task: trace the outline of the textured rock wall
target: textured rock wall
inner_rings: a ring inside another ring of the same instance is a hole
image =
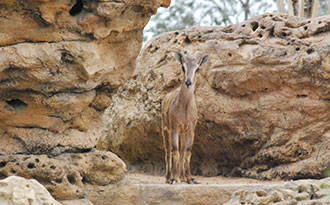
[[[59,199],[67,199],[78,198],[85,194],[83,188],[85,184],[102,185],[115,182],[123,177],[125,170],[125,165],[119,158],[110,153],[93,151],[104,129],[101,119],[101,114],[111,102],[112,93],[126,81],[130,78],[135,68],[135,61],[141,48],[143,28],[160,6],[168,7],[171,0],[121,0],[117,1],[107,0],[30,0],[24,1],[16,0],[0,1],[0,179],[12,175],[18,175],[30,178],[36,178],[42,183]]]
[[[114,94],[110,107],[105,111],[104,118],[109,130],[107,137],[98,144],[99,148],[110,149],[119,155],[131,168],[157,173],[163,173],[164,165],[164,153],[161,132],[161,102],[164,95],[178,86],[182,77],[180,66],[172,55],[175,50],[204,53],[208,53],[211,57],[198,75],[196,98],[199,111],[199,117],[192,157],[192,165],[193,173],[207,175],[245,176],[266,179],[280,178],[285,179],[310,178],[323,178],[330,166],[330,17],[326,16],[313,19],[301,19],[281,14],[265,14],[236,25],[224,27],[203,27],[167,33],[155,38],[148,43],[139,55],[134,76]]]

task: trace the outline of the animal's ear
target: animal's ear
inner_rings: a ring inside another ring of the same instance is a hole
[[[184,58],[182,54],[180,52],[176,51],[175,53],[174,51],[174,57],[177,58],[175,59],[181,63],[179,64],[182,64],[183,66],[184,62]]]
[[[175,53],[174,51],[174,56],[176,59],[176,60],[180,62],[182,70],[183,70],[184,73],[185,71],[184,62],[184,58],[182,54],[180,52],[176,51]]]
[[[210,55],[206,54],[204,55],[203,55],[198,64],[199,68],[204,64],[206,63],[209,57],[209,56]]]

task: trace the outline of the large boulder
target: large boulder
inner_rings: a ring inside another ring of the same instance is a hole
[[[91,187],[102,186],[114,183],[122,179],[126,170],[125,164],[114,154],[110,152],[99,152],[94,150],[99,138],[103,135],[104,125],[101,120],[101,115],[111,102],[112,93],[131,77],[135,68],[135,61],[142,46],[143,30],[150,18],[161,6],[168,7],[171,0],[121,0],[117,1],[107,0],[97,0],[93,1],[85,0],[29,0],[25,1],[13,0],[0,2],[0,179],[13,175],[17,175],[36,179],[41,183],[58,199],[62,200],[82,198],[85,194],[85,186]]]
[[[97,148],[111,150],[120,156],[132,170],[136,169],[152,173],[163,173],[165,163],[163,144],[161,133],[161,103],[164,95],[178,87],[182,78],[181,68],[172,55],[174,50],[187,51],[201,55],[208,52],[210,59],[198,74],[196,93],[199,116],[192,156],[192,168],[194,174],[212,175],[241,176],[268,179],[280,178],[284,179],[315,178],[325,177],[330,165],[330,93],[330,17],[326,16],[313,19],[303,19],[283,14],[272,13],[258,16],[239,24],[223,27],[200,27],[167,33],[153,39],[144,47],[137,60],[137,65],[133,78],[120,87],[113,96],[111,105],[104,113],[103,117],[109,133],[98,143]]]
[[[0,181],[0,204],[5,205],[36,205],[40,204],[55,205],[60,205],[60,203],[55,200],[50,194],[45,187],[44,187],[39,183],[33,179],[28,180],[21,177],[12,176]]]
[[[38,155],[8,155],[0,156],[0,178],[2,178],[15,175],[27,178],[34,178],[44,185],[53,196],[57,199],[66,200],[83,198],[86,194],[86,188],[109,185],[121,180],[125,176],[126,168],[124,162],[111,152],[95,151],[94,152],[82,153],[67,153],[56,156]]]
[[[143,28],[160,6],[169,6],[170,0],[155,0],[151,1],[133,0],[112,1],[108,0],[95,1],[69,0],[60,1],[50,0],[45,1],[37,0],[22,1],[12,0],[0,2],[0,107],[0,144],[5,145],[0,147],[0,154],[31,153],[41,154],[57,148],[85,150],[95,147],[98,139],[102,134],[103,125],[100,119],[100,113],[111,103],[111,94],[131,76],[135,68],[135,60],[141,48],[143,35]]]

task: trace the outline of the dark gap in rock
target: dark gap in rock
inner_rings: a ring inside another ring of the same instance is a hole
[[[2,161],[1,163],[0,161],[0,168],[2,168],[6,166],[7,164],[7,162],[6,161]]]
[[[75,5],[71,8],[69,12],[71,16],[75,16],[82,12],[83,8],[83,1],[81,0],[77,0]]]
[[[103,154],[102,158],[103,160],[107,159],[107,156],[104,156]]]
[[[55,181],[56,183],[61,184],[62,182],[62,178],[56,178]]]
[[[304,26],[304,30],[307,30],[309,28],[306,26]]]
[[[247,25],[243,24],[242,27],[245,27]]]
[[[309,96],[305,94],[299,94],[301,95],[296,95],[297,98],[305,98]]]
[[[73,177],[75,176],[69,175],[68,174],[67,178],[70,183],[74,185],[76,182],[75,178]]]
[[[299,51],[301,49],[298,47],[294,50]]]
[[[18,99],[11,99],[13,100],[9,100],[5,102],[17,111],[21,111],[25,110],[28,105],[22,101]]]
[[[30,169],[36,168],[35,167],[34,163],[28,163],[27,167]]]
[[[261,38],[264,36],[262,34],[258,34],[258,37]]]
[[[38,163],[41,161],[39,159],[35,159],[35,162]]]
[[[57,168],[53,165],[52,166],[51,164],[50,169],[54,169],[53,170]]]
[[[318,24],[321,24],[322,22],[323,21],[319,21]]]
[[[184,40],[184,41],[186,44],[190,44],[191,42],[191,41],[187,35],[185,39]]]
[[[227,54],[229,55],[227,56],[232,57],[232,54],[230,53]]]
[[[11,170],[10,172],[13,174],[16,174],[17,173],[16,170],[12,169]]]
[[[265,29],[266,28],[263,24],[261,27],[261,29]]]
[[[82,176],[82,181],[84,184],[88,183],[88,179],[84,176]]]
[[[259,23],[257,22],[251,22],[251,27],[253,31],[256,31],[258,29],[259,25]]]
[[[306,51],[308,55],[309,54],[310,54],[314,52],[314,49],[310,48]]]

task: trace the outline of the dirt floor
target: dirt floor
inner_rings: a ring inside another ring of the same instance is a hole
[[[206,184],[231,185],[251,185],[260,184],[266,185],[277,184],[285,182],[280,180],[264,181],[246,178],[233,178],[220,176],[212,177],[194,176],[198,183],[202,184]],[[135,184],[165,184],[165,177],[163,176],[156,176],[138,173],[127,173],[126,178],[130,181]],[[187,184],[185,183],[180,183],[183,184]]]

